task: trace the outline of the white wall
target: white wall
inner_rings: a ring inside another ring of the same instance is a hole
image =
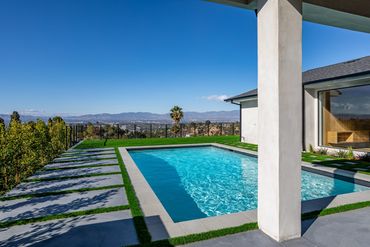
[[[304,126],[305,131],[304,142],[305,140],[304,146],[308,151],[311,144],[313,148],[317,148],[319,143],[318,136],[319,138],[319,114],[318,105],[317,90],[310,89],[306,89],[304,95]],[[252,100],[241,102],[241,108],[242,114],[241,119],[242,123],[241,132],[241,138],[242,142],[250,143],[254,144],[258,144],[257,136],[258,120],[258,108],[257,99]]]
[[[248,143],[257,144],[257,128],[258,114],[258,110],[257,99],[253,99],[255,100],[252,100],[241,102],[241,126],[241,141],[244,142]]]
[[[319,143],[319,132],[318,134],[319,128],[319,108],[318,103],[319,105],[317,90],[311,89],[305,89],[304,92],[304,113],[303,111],[304,117],[304,142],[305,140],[304,146],[308,152],[310,146],[311,144],[313,148],[317,148]]]

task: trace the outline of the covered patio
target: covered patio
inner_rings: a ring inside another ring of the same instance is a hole
[[[301,181],[300,155],[302,148],[302,100],[303,94],[301,85],[302,79],[302,20],[363,32],[370,33],[370,3],[366,0],[272,0],[211,0],[219,3],[226,4],[251,10],[256,12],[258,23],[258,86],[259,91],[258,134],[259,149],[258,154],[259,169],[258,180],[258,224],[260,229],[275,240],[279,242],[300,237],[302,233],[301,228],[301,197],[300,193]]]

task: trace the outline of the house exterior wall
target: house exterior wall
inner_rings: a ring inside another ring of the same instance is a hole
[[[305,89],[304,92],[304,107],[303,111],[304,117],[304,132],[303,147],[308,151],[311,144],[313,148],[317,148],[319,143],[319,111],[318,90],[310,89]],[[241,102],[241,141],[247,143],[258,144],[257,136],[258,126],[258,108],[257,99],[253,99],[255,100],[250,100]]]
[[[255,100],[250,100],[242,102],[241,103],[241,141],[244,142],[248,143],[257,144],[257,139],[258,131],[257,127],[258,115],[258,108],[257,99],[253,99]]]
[[[313,148],[317,148],[319,144],[319,108],[318,91],[313,89],[304,89],[304,101],[303,108],[304,120],[303,124],[304,124],[303,146],[306,151],[310,149],[311,144]]]
[[[309,151],[311,146],[315,149],[322,148],[321,143],[322,129],[320,118],[321,111],[320,106],[319,91],[326,90],[370,85],[369,75],[365,75],[357,78],[347,78],[340,82],[337,80],[334,84],[324,83],[321,85],[316,85],[304,88],[303,97],[303,141],[302,139],[303,149]],[[241,106],[241,141],[248,143],[258,144],[257,136],[258,128],[258,113],[257,98],[252,100],[244,101],[240,102]],[[326,149],[331,150],[329,147],[325,147]],[[335,151],[336,149],[331,148]]]

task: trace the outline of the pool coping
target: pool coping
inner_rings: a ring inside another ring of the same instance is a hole
[[[230,227],[234,227],[253,222],[257,222],[257,209],[235,213],[184,221],[175,223],[172,219],[131,157],[128,151],[133,150],[158,149],[169,148],[194,147],[213,146],[240,153],[257,157],[257,152],[221,144],[215,143],[204,143],[202,144],[187,144],[167,145],[145,146],[120,147],[119,150],[135,191],[140,203],[140,205],[145,216],[149,231],[153,234],[158,231],[154,228],[165,228],[166,233],[170,238],[211,231]],[[306,201],[302,201],[302,213],[306,213],[358,202],[366,201],[370,201],[370,190],[366,191],[356,192]],[[370,176],[363,174],[352,172],[305,162],[302,162],[302,170],[304,170],[331,177],[339,177],[342,179],[346,179],[359,184],[370,186]]]

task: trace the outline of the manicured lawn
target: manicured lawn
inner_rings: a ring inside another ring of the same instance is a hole
[[[239,136],[202,136],[198,137],[178,138],[154,138],[132,139],[108,139],[104,147],[105,140],[86,140],[76,148],[92,148],[115,147],[141,146],[160,145],[183,144],[189,144],[210,143],[214,142],[221,143],[239,143]]]
[[[232,146],[242,148],[253,151],[258,151],[258,146],[254,144],[243,143],[239,141],[239,136],[198,136],[200,137],[176,138],[157,138],[135,139],[108,139],[106,142],[106,146],[104,146],[105,140],[86,140],[76,148],[90,148],[113,147],[143,146],[158,145],[185,144],[214,143],[218,143]],[[370,175],[370,162],[355,160],[351,160],[325,155],[315,154],[317,153],[302,152],[302,161],[318,164],[331,167],[335,167],[346,170],[368,174]]]

